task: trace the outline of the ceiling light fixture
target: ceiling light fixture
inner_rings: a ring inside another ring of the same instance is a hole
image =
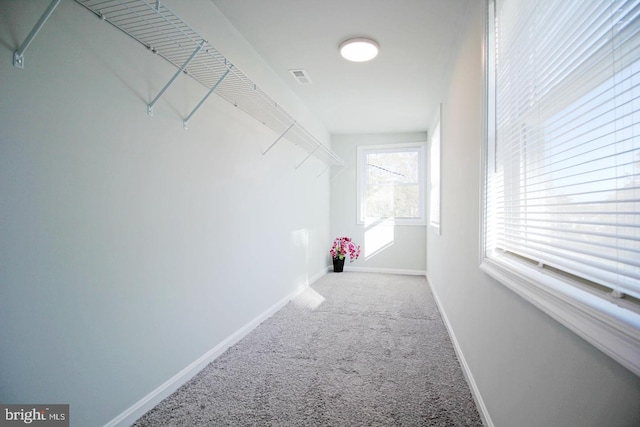
[[[370,39],[361,37],[359,38],[354,38],[344,41],[340,46],[340,53],[347,60],[355,62],[363,62],[371,60],[377,56],[379,49],[378,43]]]

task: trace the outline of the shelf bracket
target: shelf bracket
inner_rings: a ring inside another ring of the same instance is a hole
[[[331,179],[330,177],[330,182],[334,181],[340,174],[346,170],[346,168],[344,167],[342,167],[339,172],[337,172]]]
[[[14,52],[13,57],[13,63],[14,67],[22,69],[24,68],[24,54],[27,49],[33,40],[45,24],[60,2],[62,0],[53,0],[45,11],[20,47]]]
[[[188,129],[188,122],[196,111],[197,111],[208,98],[217,88],[227,76],[230,72],[232,68],[228,68],[224,74],[221,77],[212,87],[204,97],[200,101],[192,111],[183,121],[183,125],[184,129]]]
[[[319,177],[325,173],[331,166],[332,165],[328,165],[316,176]]]
[[[262,153],[263,156],[267,154],[271,149],[274,146],[291,130],[296,123],[296,121],[294,121],[275,141]]]
[[[187,66],[191,62],[204,46],[206,44],[205,40],[202,40],[191,55],[179,69],[153,100],[147,107],[147,113],[149,116],[153,116],[153,107],[155,104],[164,93],[173,83],[181,73],[183,73]]]
[[[310,152],[309,153],[295,168],[294,170],[296,170],[303,164],[318,150],[319,146],[316,146],[316,148]]]

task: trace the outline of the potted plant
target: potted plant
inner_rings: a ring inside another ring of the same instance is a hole
[[[351,262],[359,257],[360,253],[360,246],[353,243],[352,239],[349,237],[340,237],[335,239],[331,248],[329,251],[333,259],[334,272],[343,272],[345,257],[349,256]]]

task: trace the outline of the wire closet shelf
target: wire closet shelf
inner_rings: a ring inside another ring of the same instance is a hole
[[[98,16],[138,41],[149,50],[163,58],[178,68],[177,72],[147,108],[150,115],[153,111],[153,105],[180,74],[185,73],[210,90],[183,122],[186,129],[189,120],[212,93],[215,93],[271,129],[279,136],[276,140],[263,154],[267,152],[283,137],[309,153],[303,162],[312,155],[330,166],[345,166],[343,161],[302,126],[276,102],[270,97],[200,35],[167,7],[159,1],[133,0],[74,0]]]

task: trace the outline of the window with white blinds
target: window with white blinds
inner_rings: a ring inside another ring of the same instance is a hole
[[[640,0],[489,0],[488,51],[488,127],[485,192],[484,233],[485,257],[499,261],[509,257],[528,267],[519,270],[519,274],[541,277],[560,276],[562,284],[589,290],[590,294],[632,310],[640,297]],[[636,355],[630,364],[640,370],[640,355]],[[634,323],[632,333],[637,340],[640,323]]]
[[[508,251],[640,299],[640,1],[497,0],[495,24],[496,118],[495,164],[490,177],[490,202],[495,221],[489,242],[493,248]]]

